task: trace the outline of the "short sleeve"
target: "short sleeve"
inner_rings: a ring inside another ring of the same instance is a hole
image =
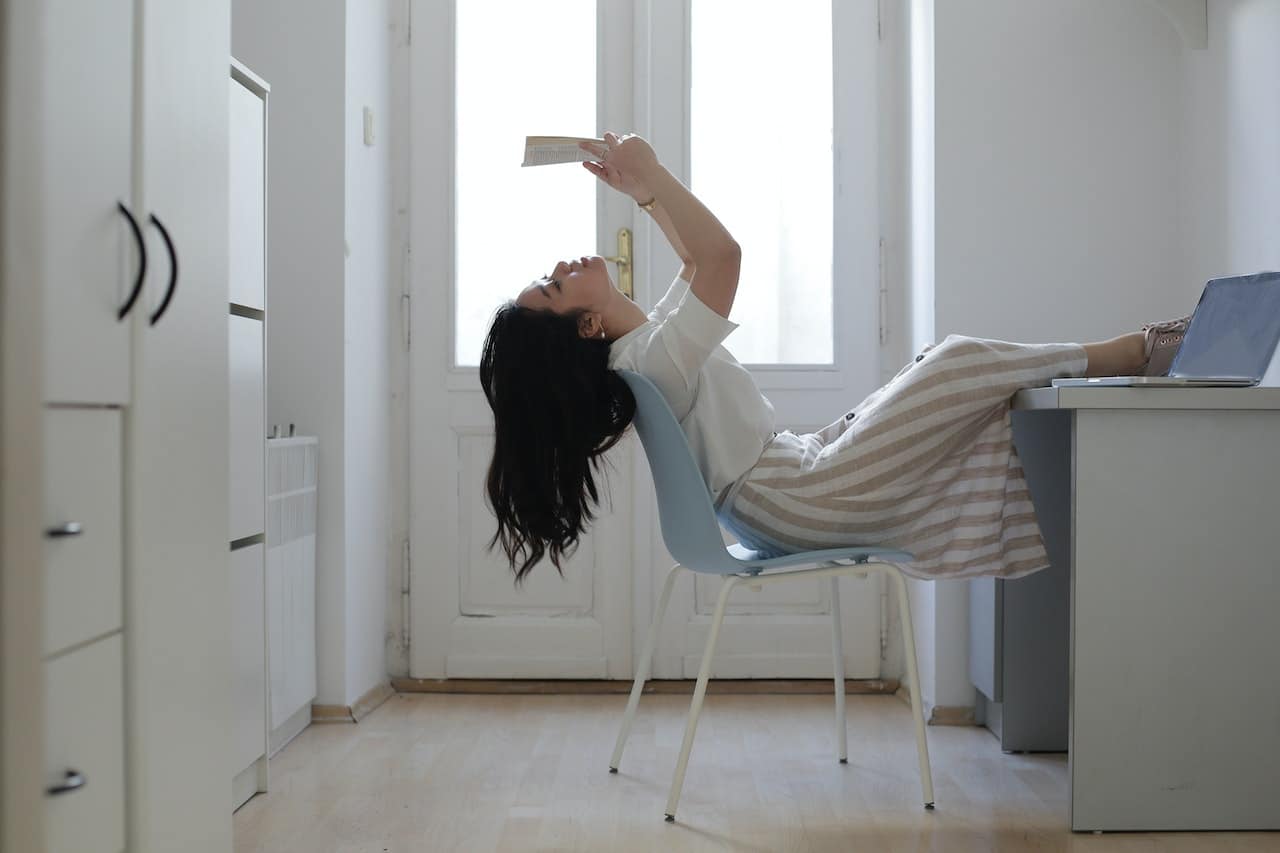
[[[635,368],[658,386],[677,417],[682,420],[692,408],[697,392],[700,371],[716,348],[738,326],[708,308],[691,290],[679,305],[656,327],[644,346],[637,353]]]

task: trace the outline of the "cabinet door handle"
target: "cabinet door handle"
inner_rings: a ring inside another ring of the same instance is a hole
[[[69,522],[47,529],[46,534],[46,538],[62,538],[82,535],[83,531],[83,526],[80,522]]]
[[[157,228],[167,248],[171,264],[171,274],[165,296],[157,310],[150,317],[150,325],[154,326],[166,312],[176,289],[179,271],[178,261],[174,245],[168,231],[159,219],[152,213],[149,218],[150,222]]]
[[[133,233],[139,254],[139,266],[131,292],[125,304],[118,309],[118,321],[123,321],[133,307],[141,292],[145,278],[147,267],[147,257],[145,243],[139,226],[133,215],[122,202],[118,202],[118,209],[126,218]]]
[[[47,788],[45,793],[49,796],[55,796],[71,792],[87,786],[87,777],[82,773],[73,769],[66,769],[63,781],[56,785]]]

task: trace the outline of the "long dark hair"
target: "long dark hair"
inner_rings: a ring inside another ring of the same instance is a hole
[[[602,455],[619,441],[635,415],[635,398],[622,378],[608,367],[609,343],[603,339],[586,339],[579,335],[580,312],[557,314],[508,302],[498,310],[484,343],[479,369],[481,383],[495,418],[495,445],[487,479],[487,493],[499,527],[487,547],[500,542],[519,584],[546,553],[563,576],[562,559],[572,554],[593,517],[592,506],[600,504],[595,474],[602,473]]]

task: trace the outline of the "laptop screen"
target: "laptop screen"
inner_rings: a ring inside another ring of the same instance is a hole
[[[1255,275],[1211,280],[1207,283],[1181,346],[1170,368],[1169,375],[1187,377],[1244,377],[1257,380],[1265,373],[1280,338],[1280,272],[1269,272]]]

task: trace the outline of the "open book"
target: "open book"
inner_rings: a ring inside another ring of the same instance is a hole
[[[603,145],[605,140],[585,137],[551,136],[526,136],[523,167],[573,162],[590,161],[597,159],[594,155],[578,147],[580,142],[594,142]]]

